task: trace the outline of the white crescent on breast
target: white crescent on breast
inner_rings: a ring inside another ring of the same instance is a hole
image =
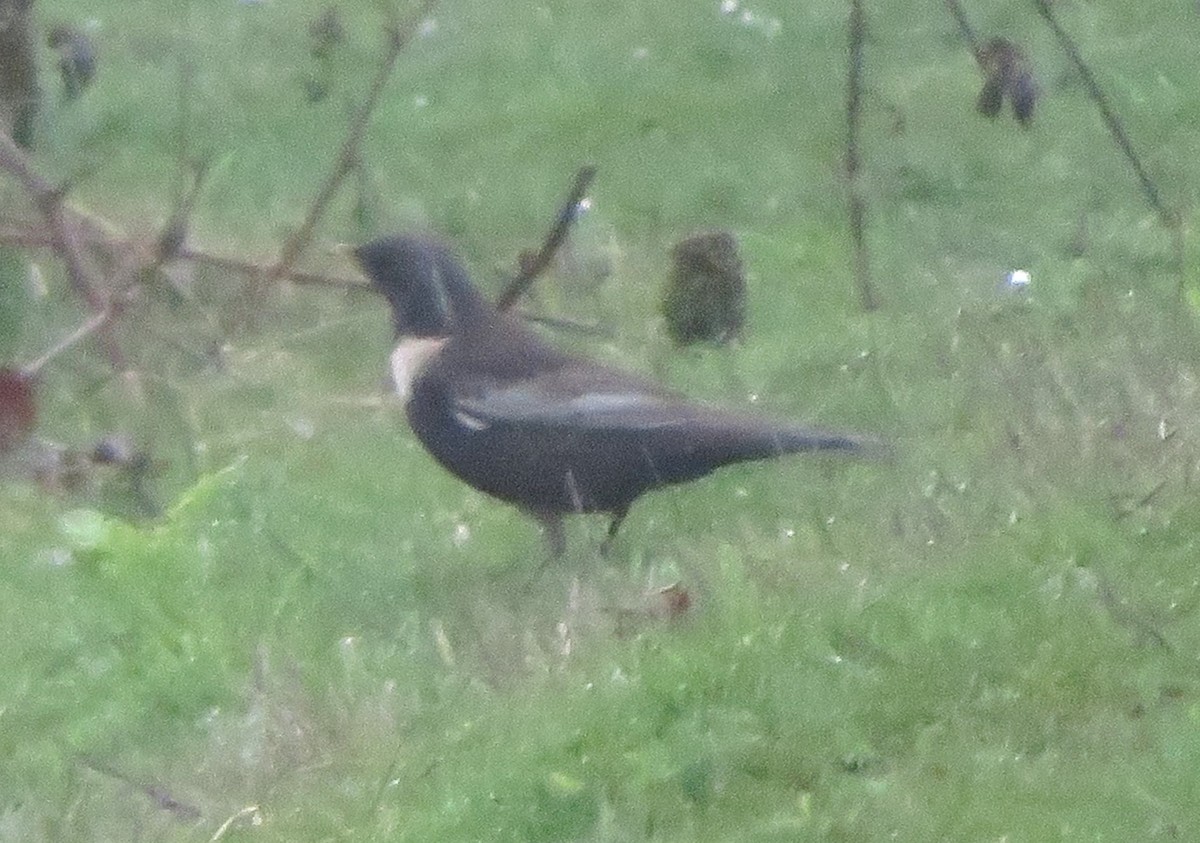
[[[392,352],[390,359],[390,367],[393,384],[396,393],[402,400],[410,397],[413,382],[419,377],[426,366],[448,340],[448,336],[438,338],[410,338],[400,341]]]

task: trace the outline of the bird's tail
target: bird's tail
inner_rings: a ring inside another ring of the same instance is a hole
[[[701,477],[722,466],[742,462],[774,458],[793,453],[828,453],[862,457],[887,456],[891,451],[881,440],[868,435],[822,430],[737,414],[710,411],[694,419],[686,429],[664,428],[659,435],[642,437],[639,446],[660,482],[680,483]]]
[[[766,419],[728,416],[720,419],[709,419],[700,425],[706,430],[694,432],[697,452],[703,452],[715,465],[776,457],[796,453],[827,453],[869,458],[888,457],[891,452],[886,443],[874,436],[848,432],[825,430],[777,422]]]
[[[808,452],[840,452],[853,455],[869,457],[885,456],[888,452],[886,445],[875,436],[790,426],[776,428],[763,432],[776,454]]]

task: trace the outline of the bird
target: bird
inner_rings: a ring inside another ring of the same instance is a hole
[[[677,243],[672,251],[672,269],[663,294],[660,309],[668,333],[678,347],[702,341],[723,345],[742,338],[744,331],[746,292],[745,270],[738,254],[738,244],[733,234],[727,231],[717,230],[698,233]]]
[[[604,513],[611,519],[600,552],[606,555],[633,503],[646,492],[703,477],[725,465],[801,452],[872,453],[880,443],[872,436],[815,429],[700,403],[646,378],[555,348],[513,313],[500,311],[472,282],[464,266],[445,242],[426,234],[387,235],[348,250],[360,269],[390,306],[396,344],[390,358],[392,380],[414,435],[439,464],[475,489],[514,505],[541,523],[551,558],[562,557],[566,547],[563,518],[571,514]]]

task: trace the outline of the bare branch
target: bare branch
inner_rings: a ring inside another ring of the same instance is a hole
[[[101,311],[94,314],[76,329],[38,357],[21,367],[21,371],[28,376],[36,376],[45,365],[60,354],[66,351],[105,325],[111,316],[109,311]]]
[[[63,202],[66,191],[52,184],[35,170],[28,156],[7,133],[0,130],[0,168],[8,172],[16,178],[34,205],[46,220],[54,237],[53,245],[66,264],[69,278],[77,291],[94,311],[104,310],[105,305],[102,296],[95,287],[100,274],[87,260],[80,246],[76,231],[63,207]]]
[[[183,189],[169,220],[164,226],[157,240],[155,251],[154,269],[175,257],[183,246],[186,238],[191,216],[208,171],[208,161],[197,166],[194,170],[191,184]]]
[[[277,280],[290,274],[292,267],[308,245],[319,221],[346,176],[358,164],[360,147],[371,117],[394,70],[399,56],[424,19],[436,5],[436,0],[425,0],[420,9],[402,24],[392,24],[389,28],[388,49],[381,62],[366,98],[351,121],[337,157],[329,174],[310,206],[303,222],[285,243],[276,262],[269,272],[269,279]]]
[[[560,208],[553,225],[535,256],[521,267],[518,273],[506,286],[497,299],[496,306],[501,311],[508,310],[526,292],[533,282],[550,264],[555,253],[565,239],[576,216],[577,209],[596,173],[596,166],[586,164],[577,171],[568,198]]]
[[[108,303],[100,289],[102,274],[83,245],[79,230],[81,226],[77,216],[65,206],[66,190],[53,185],[34,168],[28,156],[5,131],[0,131],[0,168],[15,177],[34,205],[43,216],[52,236],[52,247],[63,261],[72,286],[94,314],[108,312]],[[103,336],[110,361],[119,372],[126,369],[125,358],[106,322]]]
[[[1165,227],[1172,230],[1179,228],[1178,217],[1164,203],[1157,187],[1134,150],[1131,142],[1121,122],[1088,65],[1084,60],[1070,35],[1059,24],[1047,0],[1034,0],[1035,7],[1053,32],[1067,56],[1080,74],[1091,97],[1094,101],[1112,137],[1126,157],[1138,180],[1146,199],[1159,216]]]
[[[859,177],[860,163],[859,141],[861,117],[863,54],[865,35],[865,23],[862,0],[851,0],[851,12],[849,22],[849,55],[846,110],[847,118],[847,134],[845,163],[849,194],[850,228],[854,251],[854,277],[862,308],[866,311],[875,310],[878,305],[871,280],[869,257],[865,235],[866,202],[863,196]]]
[[[271,269],[269,265],[244,258],[214,254],[198,248],[183,245],[178,248],[173,259],[221,268],[249,277],[265,275]],[[26,248],[54,248],[54,239],[44,225],[30,220],[0,218],[0,244],[14,245]],[[292,270],[286,279],[300,285],[321,286],[343,289],[370,291],[369,286],[360,279],[339,277],[315,272]],[[107,253],[121,253],[134,248],[135,244],[128,239],[104,233],[94,225],[83,232],[86,245],[103,249]]]
[[[180,822],[191,822],[201,818],[202,814],[200,809],[177,798],[163,787],[152,783],[148,784],[136,781],[113,767],[95,758],[81,757],[76,760],[82,767],[103,776],[111,778],[139,792],[154,803],[158,808],[171,814]]]
[[[982,64],[979,39],[975,31],[971,25],[959,0],[946,0],[948,8],[956,21],[962,36],[968,43],[978,63]]]

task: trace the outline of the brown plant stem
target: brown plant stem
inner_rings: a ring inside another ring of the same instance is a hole
[[[359,161],[359,152],[371,116],[377,107],[387,83],[394,71],[399,57],[423,20],[436,5],[436,0],[425,0],[419,10],[402,23],[392,23],[388,28],[388,47],[365,98],[352,119],[332,168],[310,206],[300,227],[288,238],[281,250],[279,257],[266,276],[271,281],[290,275],[293,265],[310,243],[316,227],[347,174],[352,171]]]
[[[76,215],[65,204],[66,190],[53,185],[34,168],[29,158],[8,133],[0,131],[0,170],[7,172],[17,180],[35,208],[41,213],[50,232],[50,244],[65,266],[68,278],[74,290],[86,303],[93,314],[107,313],[110,307],[100,288],[102,274],[91,258],[80,235],[80,223]],[[126,371],[125,358],[111,330],[111,326],[107,321],[102,326],[101,337],[113,366],[118,371]]]
[[[561,205],[553,224],[537,253],[522,267],[518,273],[505,287],[497,298],[496,306],[499,311],[508,310],[529,288],[535,279],[546,270],[558,249],[565,240],[576,215],[577,208],[596,174],[596,166],[586,164],[577,171],[566,201]]]
[[[173,259],[220,268],[249,277],[264,275],[270,271],[270,265],[245,258],[215,254],[196,247],[182,245],[176,251]],[[0,218],[0,244],[14,245],[26,248],[54,248],[53,238],[42,224],[28,220]],[[318,286],[367,291],[371,289],[363,281],[307,271],[292,270],[286,279],[299,285]],[[131,240],[113,235],[101,233],[98,227],[93,227],[84,232],[85,244],[116,253],[131,249],[136,245]]]
[[[846,112],[847,116],[847,132],[845,164],[849,193],[850,228],[854,252],[854,276],[861,306],[866,311],[875,310],[878,304],[871,279],[869,255],[865,236],[866,202],[863,196],[859,177],[860,165],[860,137],[863,59],[863,46],[865,38],[865,22],[862,0],[850,0],[851,12],[849,22],[849,53]]]
[[[1126,157],[1138,180],[1146,199],[1159,216],[1164,226],[1170,229],[1178,227],[1176,216],[1164,203],[1157,187],[1134,150],[1128,135],[1106,96],[1088,65],[1084,60],[1073,40],[1056,19],[1047,0],[1034,0],[1035,7],[1051,29],[1069,59],[1081,75],[1089,94],[1096,104],[1101,116],[1114,140]]]

